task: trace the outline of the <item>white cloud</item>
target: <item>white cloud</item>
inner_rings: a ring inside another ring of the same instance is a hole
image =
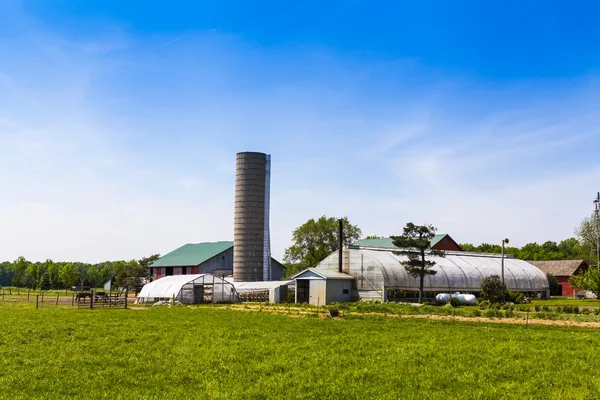
[[[600,145],[597,84],[580,79],[558,86],[553,98],[534,85],[523,88],[490,86],[487,82],[463,83],[452,77],[431,81],[428,69],[413,62],[385,64],[296,49],[259,49],[223,34],[186,35],[184,40],[138,38],[130,41],[125,35],[87,41],[67,40],[52,33],[36,34],[35,28],[26,42],[27,52],[9,43],[10,61],[0,64],[0,170],[0,186],[10,189],[0,200],[1,240],[0,260],[17,258],[98,261],[165,253],[187,242],[233,239],[233,200],[236,151],[268,151],[273,157],[271,226],[274,257],[281,257],[294,228],[313,217],[346,215],[367,234],[389,235],[399,233],[406,222],[429,222],[461,242],[496,242],[505,236],[518,245],[531,241],[560,240],[571,235],[576,224],[589,210],[599,177],[594,149]],[[378,81],[375,72],[387,72],[385,82]]]

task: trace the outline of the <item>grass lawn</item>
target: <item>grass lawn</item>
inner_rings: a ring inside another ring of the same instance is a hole
[[[531,302],[532,305],[563,306],[568,305],[568,306],[591,307],[600,307],[600,300],[594,299],[589,299],[581,300],[571,297],[567,297],[555,296],[557,297],[552,297],[548,300],[534,299]]]
[[[592,329],[386,318],[353,316],[342,320],[298,318],[261,312],[236,311],[212,307],[128,310],[27,309],[14,305],[0,306],[0,398],[12,399],[53,398],[167,399],[212,398],[421,398],[502,398],[587,399],[600,397],[600,356],[596,350],[600,344],[600,331]]]

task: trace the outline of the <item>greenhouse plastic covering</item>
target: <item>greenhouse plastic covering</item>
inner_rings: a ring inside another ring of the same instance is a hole
[[[139,301],[150,301],[156,299],[174,299],[186,304],[190,304],[208,301],[216,303],[219,302],[231,302],[237,300],[237,294],[232,284],[222,279],[209,274],[200,274],[198,275],[183,275],[167,276],[156,280],[145,285],[138,296]]]
[[[404,290],[419,290],[419,278],[411,277],[400,262],[409,260],[406,256],[394,254],[391,250],[381,250],[349,247],[343,251],[344,271],[355,277],[356,289],[367,291],[379,291],[385,288],[392,288]],[[432,269],[438,272],[434,275],[427,275],[424,279],[424,290],[440,292],[470,292],[479,291],[484,278],[494,275],[501,276],[501,256],[461,252],[446,252],[446,257],[426,257],[437,263]],[[534,292],[546,292],[549,286],[546,276],[542,271],[525,261],[504,257],[505,282],[509,291]],[[318,269],[335,270],[339,267],[337,252],[329,256],[314,268]]]

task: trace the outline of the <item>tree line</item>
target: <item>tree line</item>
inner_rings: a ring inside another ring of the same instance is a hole
[[[598,265],[598,261],[597,252],[599,244],[598,233],[600,229],[600,220],[594,213],[589,217],[584,218],[580,224],[575,230],[576,237],[572,237],[559,242],[549,241],[539,244],[535,242],[529,243],[520,248],[516,247],[505,247],[505,254],[511,254],[516,258],[523,260],[569,260],[578,259],[585,260],[591,266]],[[460,244],[464,251],[501,254],[501,245],[484,243],[477,246],[469,243]]]
[[[42,290],[53,289],[67,289],[77,285],[93,287],[99,287],[111,279],[116,287],[127,288],[131,290],[135,289],[139,286],[140,278],[148,277],[148,265],[161,257],[157,254],[139,260],[119,261],[107,261],[95,264],[79,262],[56,262],[49,259],[42,262],[32,262],[20,257],[11,263],[7,261],[0,263],[0,286],[11,286]]]
[[[573,237],[561,241],[557,243],[553,241],[547,241],[541,244],[535,242],[529,243],[520,248],[512,246],[505,247],[505,254],[512,254],[516,259],[527,260],[556,260],[579,259],[585,259],[589,258],[589,252],[585,252],[582,245],[577,238]],[[490,253],[497,254],[501,254],[501,245],[497,244],[493,244],[483,243],[477,246],[470,243],[461,243],[460,245],[463,250],[469,252]]]

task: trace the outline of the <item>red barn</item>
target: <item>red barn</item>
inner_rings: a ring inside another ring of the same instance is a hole
[[[533,265],[545,273],[554,275],[561,289],[561,296],[576,296],[577,289],[570,286],[568,280],[571,276],[580,274],[588,269],[587,263],[583,260],[551,260],[547,261],[526,261]]]

